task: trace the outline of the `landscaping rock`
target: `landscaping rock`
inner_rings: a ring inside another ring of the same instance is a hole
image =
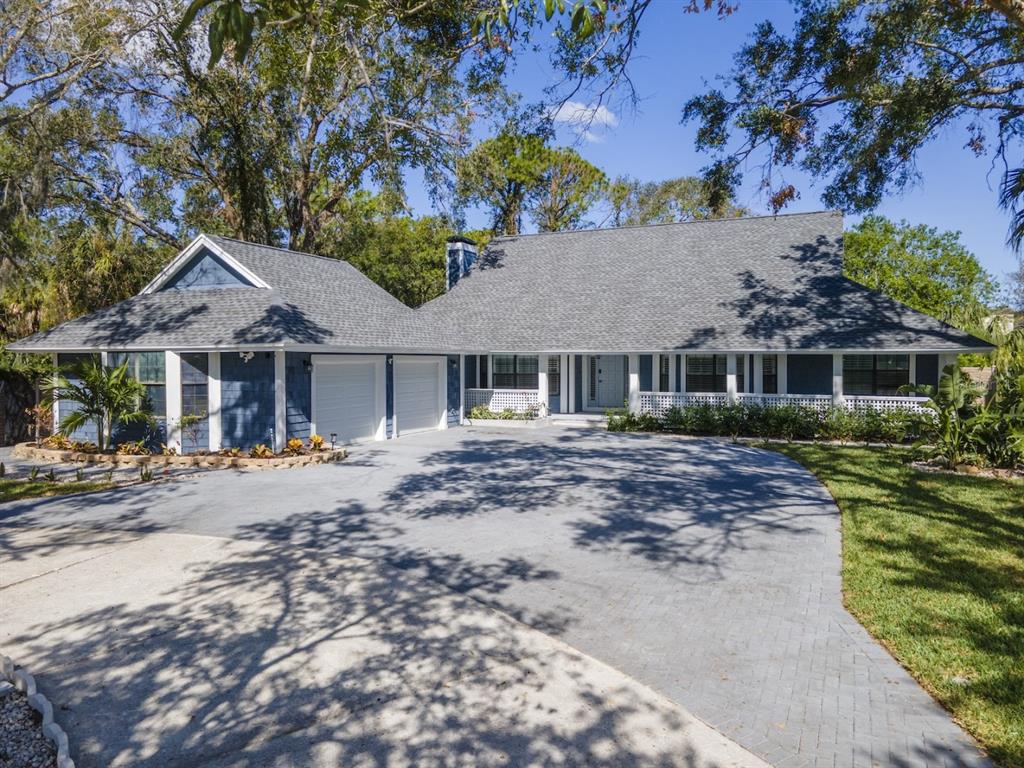
[[[31,707],[25,694],[19,691],[10,691],[0,699],[0,768],[57,768],[57,751],[49,739],[44,735],[42,727],[42,715]]]

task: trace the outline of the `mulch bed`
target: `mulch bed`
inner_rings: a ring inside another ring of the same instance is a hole
[[[57,768],[57,751],[52,742],[43,735],[42,728],[42,715],[29,705],[26,695],[18,691],[11,691],[0,698],[0,768]]]

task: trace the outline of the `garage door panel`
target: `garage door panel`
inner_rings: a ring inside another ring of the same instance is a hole
[[[441,398],[441,378],[443,359],[432,358],[428,360],[400,360],[395,363],[395,406],[397,426],[399,434],[440,428],[444,414]]]
[[[322,364],[315,365],[316,391],[315,419],[317,431],[322,435],[336,433],[341,443],[377,437],[379,417],[378,412],[378,390],[380,386],[377,363],[372,361]]]

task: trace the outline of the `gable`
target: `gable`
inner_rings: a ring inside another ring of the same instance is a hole
[[[227,264],[209,249],[204,247],[194,254],[159,290],[189,290],[236,287],[256,287],[253,283]]]

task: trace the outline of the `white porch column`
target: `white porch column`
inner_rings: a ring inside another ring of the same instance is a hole
[[[492,355],[488,354],[483,356],[487,359],[487,372],[486,381],[483,386],[487,389],[493,389],[493,360]],[[479,359],[478,364],[479,366]]]
[[[559,360],[560,382],[560,387],[559,408],[560,413],[569,413],[569,390],[570,386],[569,369],[569,355],[561,355]]]
[[[916,353],[909,353],[909,383],[914,386],[917,382],[916,361]]]
[[[542,415],[546,415],[549,411],[548,384],[547,375],[548,359],[548,355],[540,354],[538,357],[538,400],[540,404]]]
[[[669,375],[668,377],[669,391],[673,393],[676,392],[677,381],[676,370],[677,356],[676,354],[668,355],[669,359]]]
[[[753,356],[753,385],[752,392],[758,395],[763,394],[763,354],[755,353]]]
[[[210,352],[208,358],[208,415],[209,451],[218,451],[222,448],[221,405],[221,352]]]
[[[778,394],[788,394],[788,356],[784,353],[779,353],[776,358],[777,388]]]
[[[843,353],[833,353],[832,376],[832,397],[833,405],[840,406],[844,404],[845,400],[843,394]]]
[[[55,435],[59,428],[60,414],[59,416],[60,402],[59,398],[54,398],[52,402],[52,416],[53,422],[52,427],[52,431]],[[53,367],[53,372],[52,383],[55,388],[59,385],[60,375],[58,365],[58,357],[57,353],[51,353],[51,363]]]
[[[938,372],[940,380],[946,366],[951,365],[956,365],[958,356],[954,353],[943,353],[938,356],[938,364],[939,370]]]
[[[628,358],[628,409],[630,413],[639,413],[640,409],[640,387],[639,354],[631,354],[627,356]]]
[[[569,384],[568,391],[568,412],[573,414],[576,410],[575,376],[576,358],[575,353],[568,355],[568,370],[569,368],[568,379]]]
[[[181,451],[181,436],[180,423],[182,412],[181,367],[180,356],[177,352],[165,351],[166,427],[166,446]]]
[[[465,416],[464,399],[465,399],[466,381],[465,373],[466,367],[466,356],[460,353],[459,360],[460,381],[459,390],[459,425],[463,424]]]
[[[661,354],[654,353],[651,357],[652,361],[651,382],[651,392],[660,392],[660,380]]]
[[[680,374],[681,378],[679,389],[681,394],[685,394],[687,390],[686,383],[686,376],[687,356],[685,353],[680,356],[681,360]]]
[[[728,404],[735,404],[737,401],[737,354],[730,353],[726,355],[727,365],[726,377],[727,399]]]
[[[286,353],[282,348],[274,351],[275,377],[275,405],[274,452],[281,452],[285,446],[287,429],[286,414],[287,405],[286,388]]]

